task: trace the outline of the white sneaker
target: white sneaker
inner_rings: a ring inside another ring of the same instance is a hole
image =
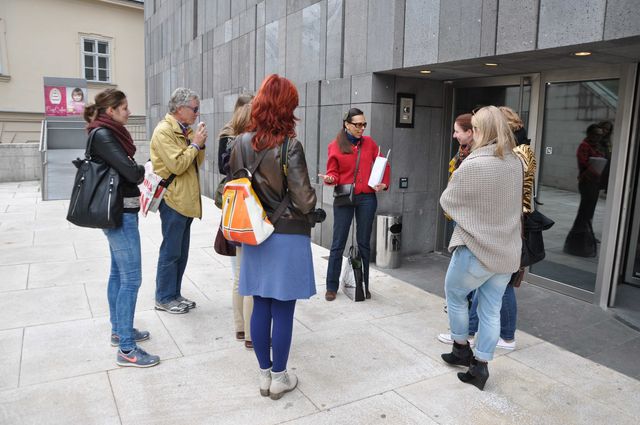
[[[265,397],[269,396],[270,392],[269,391],[272,379],[271,376],[271,368],[266,369],[260,369],[259,381],[260,391],[261,396]]]
[[[501,338],[500,337],[496,346],[498,348],[509,350],[514,350],[516,347],[516,343],[515,339],[510,342],[505,341]]]
[[[453,340],[450,333],[440,333],[442,334],[438,334],[437,338],[440,342],[451,345],[453,344]],[[475,341],[474,337],[469,337],[469,339],[468,339],[470,347],[474,347],[475,343]]]
[[[298,381],[296,374],[288,374],[286,370],[281,372],[275,372],[271,371],[271,382],[269,390],[269,395],[272,400],[277,400],[281,398],[284,394],[291,391],[296,388]]]

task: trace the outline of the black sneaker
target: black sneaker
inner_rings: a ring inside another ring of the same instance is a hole
[[[118,366],[129,367],[138,367],[143,368],[148,367],[152,367],[159,364],[160,360],[159,356],[151,355],[149,354],[140,347],[136,347],[135,349],[126,354],[119,349],[117,353],[117,357],[116,362]]]
[[[133,329],[134,333],[134,338],[135,342],[139,342],[147,340],[150,338],[150,333],[147,331],[139,331],[139,330],[135,328]],[[111,335],[111,340],[110,342],[112,347],[116,347],[119,346],[120,339],[118,335],[114,333],[112,334]]]

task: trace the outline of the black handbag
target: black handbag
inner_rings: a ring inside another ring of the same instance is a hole
[[[229,241],[224,238],[222,231],[219,226],[215,239],[214,244],[214,251],[220,255],[227,256],[236,256],[236,246]]]
[[[545,257],[545,250],[542,232],[552,227],[556,223],[538,211],[535,210],[531,212],[522,214],[522,243],[521,266],[524,267],[530,266],[544,259]]]
[[[99,228],[115,228],[121,226],[123,209],[123,198],[120,192],[120,174],[106,163],[93,161],[90,155],[91,145],[98,127],[90,133],[88,140],[84,159],[78,158],[72,161],[77,170],[71,195],[67,217],[68,221],[80,227]]]
[[[355,186],[357,174],[359,166],[360,158],[360,149],[358,149],[357,159],[354,174],[354,182],[350,184],[335,185],[333,194],[334,200],[333,206],[353,206],[355,203]]]

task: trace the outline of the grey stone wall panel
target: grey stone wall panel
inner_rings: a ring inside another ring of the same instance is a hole
[[[327,80],[321,81],[321,105],[341,105],[350,103],[351,82],[351,78],[342,78],[344,79]]]
[[[351,77],[351,103],[364,103],[372,101],[372,86],[373,74],[369,73],[357,75]]]
[[[405,22],[403,54],[404,67],[416,66],[436,63],[438,59],[438,39],[440,20],[440,0],[406,0],[405,13]]]
[[[538,48],[541,49],[599,41],[603,39],[603,34],[606,0],[540,0],[540,14],[538,34]]]
[[[326,22],[326,45],[325,78],[329,79],[342,78],[343,57],[342,53],[343,7],[343,0],[327,0],[327,6],[326,11],[327,15]]]
[[[245,10],[241,13],[239,17],[240,25],[240,35],[244,35],[250,33],[256,29],[256,10],[255,6],[249,9]]]
[[[258,2],[256,6],[256,24],[257,28],[259,28],[265,25],[266,16],[265,15],[265,0]]]
[[[605,40],[636,36],[640,35],[640,3],[636,0],[607,0],[604,37]]]
[[[496,30],[499,18],[498,17],[498,0],[483,0],[482,8],[481,29],[480,52],[480,56],[492,56],[496,54]],[[532,21],[534,27],[537,20]],[[536,2],[539,0],[534,0],[532,1]],[[535,37],[534,39],[534,46],[535,44]]]
[[[256,53],[255,82],[256,91],[264,77],[265,73],[265,42],[265,27],[263,26],[256,29]]]
[[[220,25],[231,18],[231,1],[223,0],[218,0],[217,21],[217,25]]]
[[[284,0],[266,0],[265,9],[265,21],[267,24],[280,19],[286,17],[287,11],[286,7],[287,5]]]
[[[372,74],[372,102],[379,103],[395,103],[395,81],[396,77],[392,75],[380,74]]]
[[[367,17],[366,58],[366,71],[371,72],[392,69],[394,56],[394,37],[396,20],[395,17],[395,7],[390,7],[388,0],[369,0]],[[361,49],[362,45],[356,47]]]
[[[539,0],[535,0],[524,2],[517,0],[501,0],[498,21],[496,48],[496,54],[506,54],[514,52],[533,50],[536,48],[537,32],[537,22],[539,7]]]
[[[438,62],[446,62],[479,56],[480,51],[480,46],[482,27],[481,28],[482,2],[475,0],[450,0],[441,3],[440,8],[440,28],[438,41],[439,45],[438,50]]]
[[[287,8],[286,13],[291,14],[310,6],[316,4],[320,2],[320,0],[287,0]]]
[[[231,3],[231,17],[236,16],[240,14],[247,9],[247,5],[246,0],[233,0],[229,3]]]
[[[360,74],[367,72],[367,56],[370,52],[364,51],[368,45],[367,38],[368,4],[368,0],[350,0],[345,2],[345,16],[348,17],[348,25],[344,25],[344,65],[343,76],[348,76]],[[371,54],[376,54],[372,51]]]
[[[286,45],[285,63],[286,69],[285,73],[286,77],[298,85],[303,82],[306,78],[303,73],[303,31],[302,10],[287,16],[287,30],[285,35],[286,39],[285,47]]]

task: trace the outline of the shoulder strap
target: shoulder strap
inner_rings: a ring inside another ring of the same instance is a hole
[[[355,194],[355,187],[358,169],[359,167],[360,158],[361,150],[361,146],[357,148],[358,153],[357,154],[357,158],[356,165],[354,173],[353,189]]]
[[[289,205],[290,198],[288,188],[287,178],[288,174],[288,150],[289,138],[285,136],[285,139],[281,146],[280,163],[284,178],[284,185],[286,193],[284,197],[273,214],[270,218],[273,225],[278,221],[282,214]]]
[[[91,153],[90,155],[91,150],[91,146],[96,133],[102,127],[97,127],[90,131],[88,139],[87,144],[85,151],[85,159],[90,160],[91,160]]]

